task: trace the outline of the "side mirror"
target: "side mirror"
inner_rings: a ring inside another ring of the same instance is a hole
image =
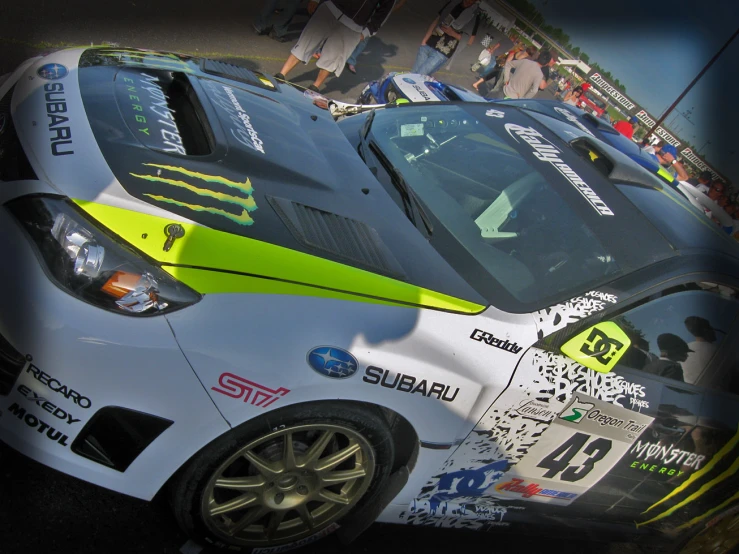
[[[561,348],[562,353],[584,366],[597,372],[604,373],[609,373],[626,352],[631,344],[631,340],[617,324],[612,322],[601,322],[589,328],[567,341]]]

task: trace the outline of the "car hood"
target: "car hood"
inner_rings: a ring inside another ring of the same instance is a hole
[[[485,102],[487,101],[479,95],[461,88],[439,82],[429,76],[412,73],[400,73],[392,76],[391,79],[397,90],[403,94],[409,101],[414,102],[445,101],[462,101]]]
[[[382,188],[327,113],[314,106],[303,94],[262,74],[225,63],[179,55],[130,49],[94,48],[58,52],[30,66],[27,81],[22,76],[13,95],[14,117],[19,137],[37,175],[112,230],[160,262],[246,272],[250,269],[242,254],[256,240],[475,302],[482,300],[434,250]],[[152,233],[142,218],[156,218],[156,226],[176,223],[207,229],[212,253],[227,247],[232,255],[209,256],[181,247],[175,257],[162,247],[166,238],[162,230]]]

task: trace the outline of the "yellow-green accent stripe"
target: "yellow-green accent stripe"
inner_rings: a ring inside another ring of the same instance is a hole
[[[326,259],[261,241],[193,224],[181,223],[186,235],[175,241],[168,253],[162,249],[167,238],[164,228],[177,220],[142,213],[83,200],[73,200],[77,205],[116,234],[162,264],[168,272],[201,293],[271,293],[294,294],[435,309],[464,314],[475,314],[484,311],[485,306]]]
[[[739,427],[738,425],[737,432],[702,469],[694,473],[683,483],[662,499],[648,508],[642,513],[646,513],[661,504],[685,490],[693,483],[712,470],[723,457],[734,448],[739,441]]]
[[[719,483],[730,477],[739,470],[739,458],[737,458],[731,466],[717,477],[701,486],[697,491],[685,499],[661,514],[645,522],[637,524],[637,528],[663,519],[671,515],[677,510],[697,499],[704,494],[714,486]]]
[[[715,507],[709,510],[705,513],[692,519],[686,523],[678,527],[677,526],[677,530],[684,530],[689,528],[719,511],[725,508],[730,505],[733,501],[739,500],[739,490],[731,497],[722,503]]]

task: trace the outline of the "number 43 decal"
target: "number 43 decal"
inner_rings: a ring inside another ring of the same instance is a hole
[[[594,467],[595,463],[604,458],[612,447],[612,440],[600,437],[591,441],[592,436],[587,434],[578,432],[573,435],[564,443],[540,461],[536,466],[548,470],[542,477],[549,478],[554,478],[561,472],[559,479],[568,482],[575,482],[580,480],[590,473]],[[589,457],[583,464],[570,466],[570,462],[581,450]]]

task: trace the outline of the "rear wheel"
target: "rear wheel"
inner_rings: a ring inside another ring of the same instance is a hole
[[[192,459],[173,482],[172,495],[175,514],[183,529],[195,539],[231,549],[235,547],[245,550],[305,542],[328,533],[353,510],[370,501],[386,480],[393,461],[393,448],[388,426],[380,414],[354,405],[339,406],[318,403],[284,408],[246,423],[213,442]]]

